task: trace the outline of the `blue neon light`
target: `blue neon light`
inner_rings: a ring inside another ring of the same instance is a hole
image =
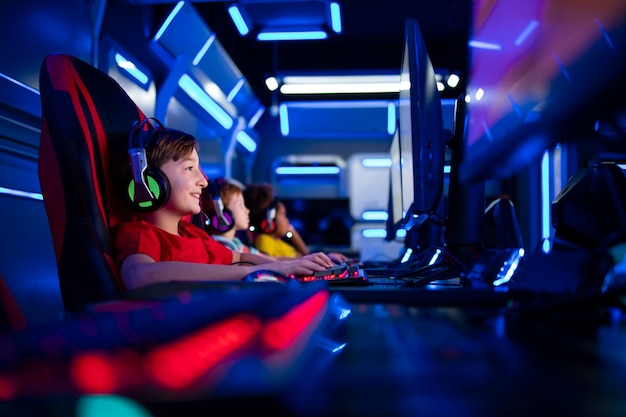
[[[264,113],[265,109],[264,107],[260,107],[250,120],[249,119],[248,126],[249,128],[253,128],[256,124],[262,115]]]
[[[396,111],[396,107],[395,103],[388,103],[388,115],[387,128],[387,132],[391,135],[395,134],[397,123]]]
[[[402,263],[406,263],[410,258],[413,252],[412,248],[407,248],[407,249],[404,254],[400,262]]]
[[[134,78],[138,82],[142,85],[147,85],[149,78],[146,74],[139,70],[135,64],[118,53],[115,53],[115,61],[119,68],[123,69],[126,73]]]
[[[326,39],[328,35],[323,31],[299,31],[301,32],[293,31],[283,31],[279,32],[260,32],[257,36],[257,40],[262,41],[269,41],[292,40],[317,40]]]
[[[216,34],[212,34],[207,40],[203,46],[199,51],[195,57],[192,62],[193,65],[198,65],[198,64],[204,56],[205,55],[207,51],[214,42],[216,38]]]
[[[239,143],[251,153],[255,151],[257,147],[256,143],[245,131],[241,131],[237,133],[236,138]]]
[[[371,221],[386,221],[388,218],[388,213],[384,211],[377,211],[372,210],[368,211],[364,211],[361,216],[362,220]]]
[[[4,194],[9,195],[26,198],[37,200],[43,200],[43,197],[41,193],[37,193],[29,192],[13,189],[2,187],[0,187],[0,194]]]
[[[549,253],[551,249],[550,245],[551,225],[550,178],[549,155],[547,151],[545,151],[541,161],[541,211],[542,245],[542,249],[544,253]]]
[[[281,104],[279,107],[279,114],[281,133],[284,136],[288,136],[289,134],[288,108],[286,104]]]
[[[233,99],[241,89],[245,83],[246,80],[242,76],[228,94],[226,99],[231,103]]]
[[[0,77],[1,77],[12,83],[21,87],[38,95],[40,95],[40,91],[32,87],[8,76],[2,73],[0,73]]]
[[[226,129],[230,129],[233,124],[233,119],[214,101],[213,101],[205,91],[186,74],[179,79],[178,84],[185,92],[189,97],[197,103],[219,123]]]
[[[493,282],[493,286],[499,286],[510,281],[513,276],[518,268],[520,261],[524,257],[525,253],[524,249],[520,248],[512,253],[510,257],[504,262],[496,276]]]
[[[473,48],[491,50],[501,50],[502,48],[503,47],[499,44],[489,42],[485,42],[481,41],[472,40],[468,42],[468,46]]]
[[[163,34],[167,29],[176,15],[184,5],[185,4],[184,0],[177,3],[177,4],[165,21],[158,31],[154,38],[155,41],[158,41]]]
[[[533,18],[516,39],[514,43],[517,47],[518,46],[522,45],[529,36],[536,30],[539,25],[539,22]]]
[[[274,172],[278,175],[335,175],[339,174],[342,170],[338,167],[330,166],[293,166],[289,167],[277,167]]]
[[[238,7],[235,4],[227,8],[232,20],[235,25],[241,36],[244,36],[248,34],[250,30]]]
[[[386,236],[386,231],[387,230],[378,228],[379,229],[364,229],[361,231],[361,235],[366,238],[385,238]]]
[[[432,266],[434,264],[438,261],[442,254],[442,252],[440,249],[436,249],[435,253],[432,256],[428,263],[428,266]]]
[[[387,168],[391,166],[391,158],[363,158],[361,161],[362,166],[369,168]]]
[[[342,33],[341,12],[340,7],[338,3],[334,2],[330,4],[331,20],[331,26],[334,32],[337,33]]]

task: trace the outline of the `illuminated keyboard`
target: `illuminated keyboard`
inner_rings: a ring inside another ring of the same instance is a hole
[[[357,265],[340,264],[317,272],[311,275],[296,275],[291,277],[301,282],[326,281],[330,284],[367,284],[367,276],[364,271],[360,269]]]

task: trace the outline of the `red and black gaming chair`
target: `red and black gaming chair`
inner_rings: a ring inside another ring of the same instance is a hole
[[[111,231],[119,222],[134,219],[135,213],[120,193],[116,192],[110,173],[109,159],[111,152],[128,148],[128,132],[134,121],[146,117],[115,80],[91,65],[77,58],[62,54],[51,54],[44,59],[40,71],[40,91],[42,106],[42,123],[39,159],[39,178],[55,250],[61,294],[66,311],[78,310],[87,304],[114,298],[125,291],[113,254]]]

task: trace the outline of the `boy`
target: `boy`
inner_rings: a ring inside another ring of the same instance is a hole
[[[324,253],[317,253],[291,261],[276,261],[250,253],[233,252],[218,243],[201,229],[185,219],[200,212],[201,191],[209,184],[200,167],[196,139],[191,135],[168,128],[153,129],[145,145],[141,142],[140,147],[145,147],[145,157],[150,174],[163,177],[162,195],[167,195],[164,201],[151,209],[144,210],[135,206],[139,220],[120,224],[115,232],[114,241],[121,277],[127,289],[134,289],[156,283],[178,280],[195,281],[239,281],[249,274],[259,270],[271,270],[281,274],[308,275],[332,266],[332,262]],[[137,168],[129,163],[126,155],[126,163],[121,165],[119,170],[112,170],[128,180],[133,177],[131,168],[137,173]]]
[[[210,224],[205,224],[204,229],[217,241],[233,251],[247,252],[264,255],[259,250],[254,247],[245,244],[235,235],[240,231],[248,231],[250,224],[249,210],[245,203],[242,191],[243,187],[225,179],[221,178],[212,180],[213,185],[202,190],[202,201],[201,205],[204,213]],[[222,211],[227,223],[221,227],[219,224],[219,218],[214,205],[214,200],[216,196],[212,194],[216,194],[223,205]]]

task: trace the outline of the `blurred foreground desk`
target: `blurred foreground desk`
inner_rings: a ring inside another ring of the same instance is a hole
[[[606,323],[595,328],[580,326],[564,326],[556,317],[553,323],[531,322],[510,323],[505,309],[468,307],[420,307],[396,304],[352,303],[353,315],[349,324],[348,343],[331,379],[336,415],[375,416],[519,416],[542,415],[595,416],[626,416],[626,330],[622,316],[616,313]]]
[[[560,299],[453,291],[427,291],[388,294],[389,298],[356,290],[338,290],[317,285],[291,288],[265,283],[178,292],[163,302],[152,299],[160,294],[144,294],[146,305],[124,310],[125,301],[46,329],[33,329],[21,334],[2,334],[0,338],[0,416],[59,416],[92,417],[107,415],[146,417],[270,415],[275,416],[526,416],[531,415],[626,416],[626,324],[620,298],[598,300]],[[193,383],[184,378],[195,368]],[[164,346],[167,353],[178,352],[174,357],[162,356]],[[235,344],[228,352],[219,347]]]

